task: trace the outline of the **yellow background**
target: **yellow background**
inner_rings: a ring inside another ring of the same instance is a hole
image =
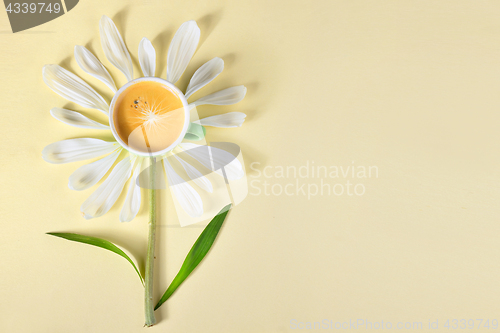
[[[442,331],[445,319],[500,319],[500,153],[500,1],[282,1],[270,0],[206,1],[109,1],[83,0],[71,11],[57,19],[22,33],[11,34],[6,13],[0,13],[1,135],[1,217],[0,332],[138,332],[143,330],[143,289],[127,261],[103,250],[44,235],[50,231],[78,232],[104,237],[128,248],[143,264],[146,245],[146,208],[132,223],[119,223],[120,204],[101,218],[87,221],[80,217],[79,207],[92,191],[74,192],[67,188],[67,177],[84,162],[51,166],[40,158],[43,147],[58,140],[87,136],[104,137],[100,132],[69,127],[50,117],[51,107],[74,107],[45,87],[40,73],[44,64],[57,63],[79,74],[110,100],[106,86],[80,71],[72,55],[74,45],[85,45],[100,58],[120,86],[125,77],[106,60],[100,46],[98,20],[104,14],[113,18],[135,60],[140,39],[146,36],[153,42],[158,54],[157,74],[165,78],[167,48],[174,32],[185,20],[196,19],[202,31],[200,46],[178,86],[185,90],[190,76],[201,64],[218,55],[226,61],[223,74],[197,94],[201,96],[233,85],[244,84],[249,88],[245,101],[233,106],[197,108],[201,116],[239,110],[249,115],[241,129],[207,129],[210,140],[235,142],[242,147],[250,180],[259,173],[250,169],[251,162],[260,162],[260,172],[266,166],[300,166],[313,161],[318,165],[378,165],[379,177],[363,180],[367,190],[364,196],[279,196],[251,195],[231,212],[211,253],[189,279],[157,313],[158,324],[151,332],[284,332],[293,331],[289,321],[356,320],[403,322],[438,320]],[[202,229],[161,226],[158,230],[155,295],[159,298]],[[161,224],[176,224],[170,201],[162,194]],[[268,182],[284,185],[296,179],[272,179]],[[135,76],[141,73],[134,59]]]

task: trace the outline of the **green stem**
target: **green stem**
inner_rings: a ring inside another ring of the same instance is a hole
[[[156,192],[155,187],[156,161],[154,157],[151,156],[149,194],[150,194],[149,207],[149,220],[148,227],[149,225],[148,243],[146,263],[145,274],[145,326],[149,327],[154,325],[156,321],[154,313],[153,292],[153,278],[155,242],[156,224]]]

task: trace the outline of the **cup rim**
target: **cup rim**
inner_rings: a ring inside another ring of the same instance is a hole
[[[190,114],[187,100],[181,90],[177,88],[174,84],[164,79],[156,77],[143,77],[135,79],[128,82],[119,89],[114,95],[109,107],[109,123],[111,131],[115,139],[123,148],[134,154],[142,156],[156,156],[164,154],[170,151],[178,145],[183,139],[188,129],[190,121]],[[146,152],[134,149],[128,145],[121,139],[116,130],[113,117],[114,107],[117,99],[123,92],[127,88],[135,84],[144,81],[151,81],[161,83],[174,91],[182,102],[184,110],[185,118],[183,128],[178,138],[169,146],[161,151],[153,152]]]

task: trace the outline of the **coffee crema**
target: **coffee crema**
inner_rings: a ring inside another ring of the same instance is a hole
[[[176,141],[182,133],[185,121],[185,111],[182,101],[177,93],[172,89],[166,85],[156,81],[139,81],[126,88],[117,98],[114,104],[113,111],[113,124],[116,132],[122,141],[128,146],[134,149],[145,153],[150,152],[154,153],[166,149]]]

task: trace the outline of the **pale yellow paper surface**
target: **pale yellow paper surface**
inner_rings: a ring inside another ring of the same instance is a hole
[[[285,1],[263,0],[214,1],[110,1],[82,0],[72,11],[55,20],[25,32],[11,34],[5,12],[0,12],[1,135],[1,217],[0,332],[143,332],[143,288],[127,261],[102,250],[44,235],[45,231],[78,232],[104,237],[129,249],[142,263],[146,247],[146,207],[132,223],[119,223],[118,217],[125,194],[106,216],[88,221],[80,217],[79,207],[92,191],[74,192],[67,188],[67,177],[84,162],[52,166],[41,159],[43,146],[62,139],[89,136],[111,138],[101,132],[72,128],[57,121],[48,114],[51,107],[75,107],[49,90],[42,82],[41,71],[43,64],[58,63],[82,76],[109,100],[110,92],[104,84],[80,71],[72,55],[74,45],[85,45],[101,59],[120,87],[125,77],[104,58],[98,35],[98,20],[103,13],[114,19],[134,59],[141,39],[148,36],[157,50],[157,74],[165,78],[167,46],[176,29],[186,20],[197,19],[202,32],[200,48],[178,84],[184,90],[194,70],[217,55],[227,64],[222,75],[195,95],[200,96],[234,85],[244,84],[249,88],[245,101],[231,107],[199,106],[200,117],[231,111],[247,112],[247,120],[240,129],[207,129],[211,141],[231,141],[242,147],[248,172],[252,162],[260,162],[260,171],[266,166],[301,166],[314,161],[316,165],[377,165],[380,177],[363,180],[367,192],[360,196],[250,196],[233,210],[208,258],[157,313],[159,324],[150,332],[293,332],[291,321],[356,320],[427,323],[439,319],[440,332],[446,319],[499,319],[500,261],[500,1]],[[158,231],[156,294],[158,298],[172,279],[201,228],[160,227]],[[160,224],[177,225],[172,200],[163,192]],[[285,185],[296,180],[272,178],[269,183]],[[134,60],[134,76],[139,77],[138,61]],[[99,118],[98,112],[85,111]]]

